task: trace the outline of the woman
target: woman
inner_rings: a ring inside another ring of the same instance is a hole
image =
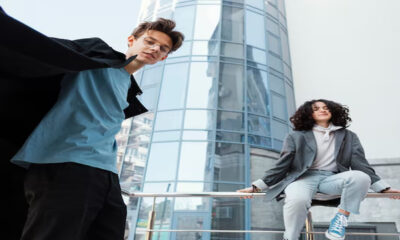
[[[400,193],[400,190],[393,189],[377,176],[365,158],[363,149],[356,134],[346,129],[350,121],[348,108],[332,101],[322,99],[305,102],[290,119],[294,126],[294,131],[287,136],[279,159],[275,167],[267,172],[264,177],[252,183],[252,187],[238,190],[240,192],[249,193],[267,190],[267,198],[272,199],[280,195],[282,191],[286,194],[283,213],[285,226],[284,240],[297,240],[304,225],[308,209],[311,205],[312,198],[316,192],[334,195],[340,194],[341,198],[337,213],[333,218],[328,229],[325,234],[327,238],[335,240],[343,240],[345,236],[345,229],[350,213],[358,214],[360,205],[370,188],[376,192],[395,193]]]

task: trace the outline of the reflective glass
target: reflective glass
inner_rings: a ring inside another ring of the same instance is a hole
[[[277,1],[278,3],[278,8],[283,15],[285,15],[285,5],[284,0],[279,0]]]
[[[217,39],[219,34],[218,27],[219,29],[220,10],[220,6],[218,5],[197,5],[195,29],[194,38],[195,39],[200,40]],[[186,19],[182,19],[183,21],[187,21]]]
[[[244,97],[244,92],[243,79],[244,81],[243,72],[243,66],[233,64],[221,63],[220,72],[219,84],[218,103],[218,107],[221,109],[232,110],[243,111],[244,107],[243,105]]]
[[[286,109],[286,102],[284,98],[278,95],[274,94],[272,94],[272,102],[273,116],[281,119],[286,120],[287,116]]]
[[[266,64],[266,55],[265,51],[252,47],[254,46],[248,45],[247,46],[247,59],[254,62],[263,63],[261,64]]]
[[[249,135],[248,138],[248,140],[249,144],[259,146],[266,147],[270,147],[272,146],[271,139],[266,137],[257,136],[253,135]]]
[[[284,80],[278,77],[273,74],[269,74],[269,81],[271,90],[272,90],[283,95],[285,91],[284,84]]]
[[[264,9],[264,1],[262,0],[246,0],[246,3],[249,5],[262,10]]]
[[[283,64],[284,74],[286,78],[290,81],[292,81],[292,72],[290,68],[290,67],[285,64]]]
[[[163,81],[161,87],[159,104],[158,105],[158,110],[174,109],[179,108],[183,108],[185,96],[188,69],[189,65],[188,63],[183,63],[179,64],[174,64],[166,65],[165,67]]]
[[[243,41],[243,25],[244,27],[243,20],[243,9],[224,5],[223,7],[222,24],[222,40],[225,40],[242,43]]]
[[[296,110],[295,102],[294,91],[292,86],[286,83],[285,84],[286,96],[287,102],[286,100],[287,105],[288,113],[289,116],[293,115]]]
[[[183,142],[182,145],[179,165],[178,180],[206,181],[211,181],[211,162],[210,164],[212,153],[212,144],[205,142]]]
[[[155,210],[157,214],[155,214],[155,220],[153,229],[166,229],[170,228],[172,208],[173,198],[156,198]],[[153,198],[142,198],[140,209],[138,216],[137,222],[136,229],[144,231],[147,228],[149,212],[152,208],[153,202]],[[174,192],[174,187],[173,183],[145,183],[144,188],[144,192],[156,193],[163,192]],[[157,234],[153,234],[153,239],[169,239],[169,233],[161,233]],[[137,233],[136,232],[135,239],[144,239],[144,235]]]
[[[249,112],[256,113],[264,115],[269,115],[269,91],[267,81],[267,72],[255,68],[247,67],[247,95],[248,99],[247,103]]]
[[[236,198],[215,198],[214,197],[212,207],[213,205],[212,212],[214,216],[212,219],[212,229],[225,230],[241,230],[245,229],[245,203],[242,199]],[[245,234],[239,233],[211,233],[211,239],[245,239]],[[229,184],[215,184],[214,191],[235,191],[244,187],[243,185]]]
[[[187,129],[214,129],[215,127],[215,115],[214,111],[208,110],[186,110],[185,117],[184,128]]]
[[[215,135],[214,131],[184,131],[183,133],[182,140],[213,140],[215,139]]]
[[[193,39],[193,30],[194,24],[193,26],[195,11],[195,6],[189,6],[185,7],[179,7],[175,9],[173,20],[174,19],[176,23],[176,30],[181,32],[185,35],[185,40],[189,40]]]
[[[246,10],[246,38],[247,44],[252,45],[258,47],[262,49],[265,49],[265,31],[264,18],[262,15]]]
[[[170,8],[166,8],[168,9],[163,9],[157,13],[157,17],[169,19],[173,18],[172,17],[172,12]],[[169,0],[167,1],[171,2]]]
[[[281,140],[284,140],[285,137],[288,132],[288,128],[287,124],[274,120],[272,120],[272,127],[271,125],[272,131],[274,138]]]
[[[169,60],[170,58],[184,56],[190,55],[191,48],[192,44],[192,42],[188,41],[184,41],[181,47],[176,51],[169,54],[169,58],[166,58]]]
[[[216,140],[219,141],[225,141],[241,143],[245,141],[245,135],[240,133],[236,133],[221,131],[217,131],[216,134]]]
[[[216,41],[195,41],[194,40],[193,45],[192,55],[217,55],[218,53],[217,48],[218,50],[218,42]]]
[[[268,60],[267,64],[271,67],[280,72],[283,72],[282,60],[276,56],[272,54],[269,53],[268,56]]]
[[[221,55],[223,56],[237,58],[243,58],[243,45],[239,44],[230,43],[226,43],[222,42],[221,45]]]
[[[277,151],[281,151],[281,150],[283,146],[283,141],[282,141],[275,139],[274,139],[273,143],[274,141],[274,149],[279,150]]]
[[[217,114],[217,129],[228,130],[243,131],[244,129],[244,124],[243,115],[242,113],[232,112],[222,111],[218,111]]]
[[[263,136],[271,136],[270,127],[270,119],[267,117],[263,117],[255,115],[249,114],[248,117],[248,125],[249,133],[255,134]]]
[[[153,135],[152,140],[153,142],[160,141],[174,141],[179,140],[180,136],[180,131],[169,131],[165,132],[154,132]]]
[[[161,81],[162,70],[162,66],[157,66],[159,67],[156,67],[148,69],[145,70],[142,77],[141,84],[142,87],[145,86],[153,84],[158,83]]]
[[[276,18],[278,18],[278,10],[272,5],[268,3],[266,3],[266,9],[267,13],[268,13],[272,16]]]
[[[267,17],[266,19],[267,29],[269,31],[278,36],[279,36],[279,28],[278,23],[274,21]]]
[[[289,64],[290,64],[290,57],[289,46],[287,34],[288,33],[284,32],[281,28],[280,32],[281,32],[280,38],[281,36],[282,48],[282,57],[285,62]]]
[[[140,144],[136,145],[127,146],[125,150],[124,160],[122,168],[120,174],[120,179],[121,187],[132,192],[136,191],[140,191],[140,187],[144,174],[144,170],[148,152],[149,144]]]
[[[274,36],[275,35],[268,34],[268,44],[269,50],[279,55],[281,55],[280,40],[279,38]]]
[[[215,86],[217,66],[216,62],[192,62],[191,64],[189,82],[186,108],[215,108],[216,100],[216,93]]]
[[[245,178],[244,161],[244,144],[237,144],[216,142],[215,145],[214,170],[214,181],[224,181],[243,182]]]
[[[155,85],[157,86],[146,87],[142,87],[142,90],[143,92],[138,98],[143,105],[150,111],[154,111],[156,106],[159,94],[159,85]]]
[[[182,111],[167,111],[165,112],[158,112],[155,124],[155,126],[154,130],[161,130],[180,129],[182,126]]]
[[[174,214],[174,229],[178,229],[181,230],[186,229],[195,230],[193,229],[200,230],[209,230],[209,225],[208,221],[209,215],[205,213],[200,213],[202,214],[192,212],[188,213],[180,213]],[[176,240],[186,240],[190,239],[197,240],[206,240],[210,239],[208,233],[206,232],[186,231],[188,232],[175,232],[170,235],[172,235],[171,239]],[[186,199],[189,200],[191,199]]]
[[[186,198],[176,198],[175,201],[175,205],[174,209],[175,211],[179,210],[202,211],[208,211],[210,200],[211,199],[206,197],[198,198],[193,197],[190,197]],[[211,184],[207,183],[177,183],[177,187],[176,192],[207,192],[211,191]]]
[[[147,165],[146,174],[146,181],[155,181],[174,180],[176,175],[177,162],[178,154],[178,148],[179,144],[176,142],[170,142],[168,143],[154,143],[151,145],[150,154]]]

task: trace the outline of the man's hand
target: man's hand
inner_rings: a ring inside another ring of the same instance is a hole
[[[237,190],[237,192],[244,193],[254,193],[254,189],[252,186],[247,188]],[[254,197],[252,196],[242,196],[244,197],[240,197],[240,199],[250,199]]]
[[[388,189],[383,191],[381,192],[383,193],[400,193],[400,190],[391,188]],[[400,199],[400,195],[396,196],[391,197],[391,199]]]

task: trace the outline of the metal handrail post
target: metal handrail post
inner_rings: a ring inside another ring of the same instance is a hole
[[[156,201],[156,197],[154,197],[153,200],[152,210],[149,213],[148,218],[149,218],[148,220],[146,236],[145,240],[151,240],[153,233],[153,231],[152,231],[154,227],[155,215],[156,214],[155,209]]]
[[[309,240],[314,240],[314,236],[313,232],[314,232],[312,219],[312,215],[310,211],[308,211],[307,216],[305,223],[306,231],[306,239]]]

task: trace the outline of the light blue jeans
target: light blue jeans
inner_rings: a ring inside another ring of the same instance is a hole
[[[283,212],[284,217],[285,229],[284,237],[288,240],[298,240],[299,237],[304,225],[308,210],[311,206],[311,201],[316,192],[334,195],[341,194],[341,200],[338,208],[342,209],[351,213],[358,214],[359,212],[360,205],[367,193],[371,183],[370,177],[366,174],[360,171],[348,171],[340,173],[335,173],[327,171],[315,170],[309,170],[300,177],[300,178],[288,185],[284,191],[286,195]]]

